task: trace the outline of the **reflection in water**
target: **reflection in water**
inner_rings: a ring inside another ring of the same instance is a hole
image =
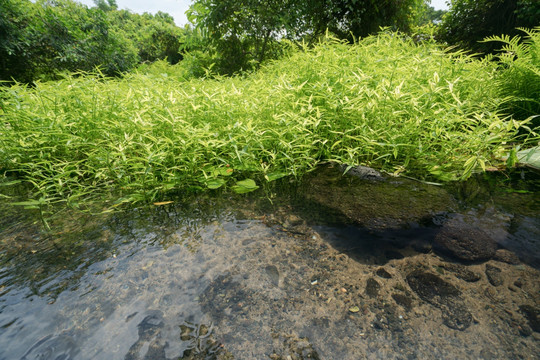
[[[537,181],[510,181],[503,186],[482,179],[444,189],[430,190],[415,183],[393,178],[386,183],[370,183],[321,172],[311,185],[305,182],[303,191],[273,190],[271,202],[255,193],[245,197],[201,196],[178,204],[91,217],[67,212],[51,221],[52,233],[41,232],[40,219],[2,203],[0,211],[6,214],[0,225],[0,359],[272,359],[515,358],[532,359],[540,351],[538,327],[540,248],[540,212]],[[431,244],[439,230],[451,221],[479,227],[506,251],[487,262],[461,263],[432,251]],[[359,202],[339,203],[310,194],[308,190],[346,184]],[[424,206],[422,212],[407,213],[407,191],[413,191],[417,203],[425,193],[446,203]],[[363,194],[361,190],[390,191],[395,200],[392,207],[369,204],[370,199],[383,199],[385,194]],[[370,211],[376,211],[378,221],[371,222]],[[440,295],[443,288],[450,294]]]

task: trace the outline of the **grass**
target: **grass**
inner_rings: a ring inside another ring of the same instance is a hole
[[[21,205],[38,208],[60,201],[76,207],[94,200],[115,199],[116,203],[167,200],[166,194],[224,187],[240,192],[248,192],[267,182],[286,176],[299,177],[323,161],[368,165],[391,173],[444,181],[467,178],[472,172],[502,165],[500,158],[517,144],[538,143],[538,135],[522,130],[529,120],[516,121],[498,111],[508,99],[501,96],[495,85],[496,64],[473,59],[463,54],[448,54],[431,42],[418,44],[394,32],[366,38],[353,47],[330,39],[307,51],[298,51],[251,74],[229,78],[184,79],[185,70],[180,66],[169,67],[161,63],[120,79],[104,79],[97,75],[71,76],[56,82],[39,83],[32,87],[17,85],[2,89],[0,95],[0,168],[4,174],[32,185],[34,197]]]

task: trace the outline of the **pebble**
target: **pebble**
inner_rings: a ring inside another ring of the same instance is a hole
[[[376,275],[377,275],[382,278],[388,279],[392,278],[392,276],[385,268],[381,267],[378,270],[377,268]]]
[[[494,286],[499,286],[503,284],[503,279],[501,275],[502,272],[500,268],[494,266],[489,264],[486,264],[486,268],[485,272],[489,282]]]
[[[377,297],[380,290],[381,286],[375,279],[371,278],[369,278],[366,285],[365,292],[368,296],[373,298]]]

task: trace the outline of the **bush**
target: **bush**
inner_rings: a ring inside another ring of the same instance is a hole
[[[504,45],[501,50],[502,52],[497,56],[502,66],[502,70],[497,82],[500,90],[500,96],[510,98],[505,108],[516,118],[524,119],[531,116],[537,116],[533,122],[534,126],[540,126],[540,27],[536,27],[535,29],[529,30],[522,28],[519,30],[527,35],[524,39],[520,36],[511,37],[507,35],[501,36],[493,36],[486,39],[485,42],[493,43],[500,46],[501,41]]]
[[[451,0],[450,11],[444,16],[438,35],[439,39],[462,49],[480,53],[494,53],[497,49],[497,44],[481,42],[484,38],[491,36],[501,36],[505,34],[512,36],[519,34],[515,28],[520,27],[532,28],[540,24],[540,1],[536,0]]]
[[[501,158],[517,144],[529,144],[539,139],[518,134],[520,127],[527,124],[503,116],[498,110],[505,100],[499,95],[494,78],[497,71],[495,63],[458,54],[447,54],[433,41],[416,42],[395,32],[367,38],[352,46],[336,40],[327,40],[306,51],[296,51],[287,57],[264,66],[259,71],[241,76],[183,80],[183,68],[163,61],[120,79],[107,80],[90,76],[69,77],[57,82],[38,83],[33,89],[20,85],[0,90],[0,171],[17,176],[35,188],[35,198],[45,202],[66,201],[75,204],[99,197],[123,197],[124,201],[155,200],[172,190],[185,191],[223,187],[245,191],[283,176],[301,176],[322,161],[333,161],[352,165],[365,164],[391,173],[443,180],[466,178],[474,171],[504,164]]]

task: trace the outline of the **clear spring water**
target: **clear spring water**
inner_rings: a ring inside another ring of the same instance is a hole
[[[358,194],[351,190],[351,195],[389,191],[388,186],[400,189],[396,196],[406,204],[425,189],[415,181],[389,179],[383,184],[341,178],[335,172],[313,174],[298,188],[288,186],[242,197],[219,195],[198,197],[164,206],[137,208],[109,215],[89,216],[67,211],[51,220],[52,232],[45,233],[36,214],[12,207],[5,201],[0,207],[4,215],[0,221],[0,359],[417,359],[492,359],[508,358],[539,359],[540,345],[538,329],[540,249],[540,218],[538,175],[528,173],[509,179],[491,176],[444,188],[453,200],[447,211],[428,212],[426,217],[389,222],[391,226],[370,226],[370,214],[402,219],[404,211],[397,202],[391,209],[370,208],[361,219],[311,194],[318,189],[312,179],[328,178],[334,188],[359,190]],[[486,262],[461,264],[433,251],[429,246],[447,217],[466,216],[495,237],[499,246],[519,256],[519,263],[511,264],[493,259]],[[444,295],[436,280],[431,286],[439,300],[429,299],[410,282],[410,274],[419,269],[459,290],[459,295]],[[470,315],[471,325],[459,331],[444,324],[459,311]],[[494,286],[487,274],[492,266],[500,270],[501,285]],[[456,268],[478,275],[479,280],[465,282]],[[356,204],[374,200],[352,199]]]

